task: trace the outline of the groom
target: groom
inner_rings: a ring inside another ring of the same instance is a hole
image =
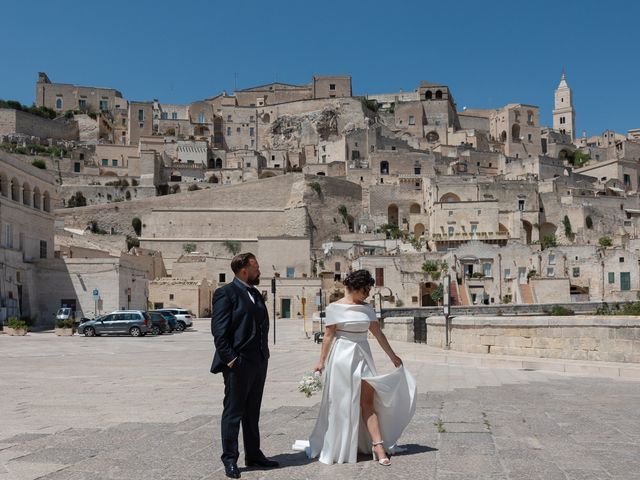
[[[268,340],[269,321],[267,308],[262,296],[255,286],[259,284],[260,272],[259,265],[254,255],[250,253],[240,253],[232,259],[231,268],[235,275],[234,281],[215,290],[213,298],[211,328],[216,349],[211,369],[212,373],[223,373],[225,388],[221,423],[222,445],[223,453],[221,457],[227,478],[241,478],[237,463],[239,455],[238,446],[239,429],[242,423],[246,467],[278,467],[278,462],[267,459],[260,449],[259,420],[260,410],[269,357]]]

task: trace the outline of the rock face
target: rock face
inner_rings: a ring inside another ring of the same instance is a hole
[[[78,124],[79,132],[79,140],[86,142],[97,142],[99,135],[99,131],[98,122],[85,114],[74,115],[74,118]]]

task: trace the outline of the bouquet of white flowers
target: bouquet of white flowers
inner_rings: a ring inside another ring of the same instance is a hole
[[[306,397],[309,397],[315,393],[319,392],[322,388],[322,383],[321,376],[319,372],[315,372],[313,373],[306,373],[298,383],[298,390],[306,395]]]

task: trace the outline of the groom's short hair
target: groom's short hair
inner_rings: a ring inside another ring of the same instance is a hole
[[[243,268],[247,267],[251,259],[256,259],[255,255],[249,252],[241,253],[233,257],[231,264],[231,268],[234,274],[236,274]]]

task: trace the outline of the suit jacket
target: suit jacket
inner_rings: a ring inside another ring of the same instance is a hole
[[[212,306],[211,331],[214,338],[215,352],[211,368],[212,373],[222,372],[230,362],[244,353],[260,354],[260,341],[267,338],[269,326],[269,320],[267,308],[261,297],[254,303],[249,296],[246,286],[236,279],[234,281],[217,289],[213,295]],[[268,359],[268,346],[265,353]]]

